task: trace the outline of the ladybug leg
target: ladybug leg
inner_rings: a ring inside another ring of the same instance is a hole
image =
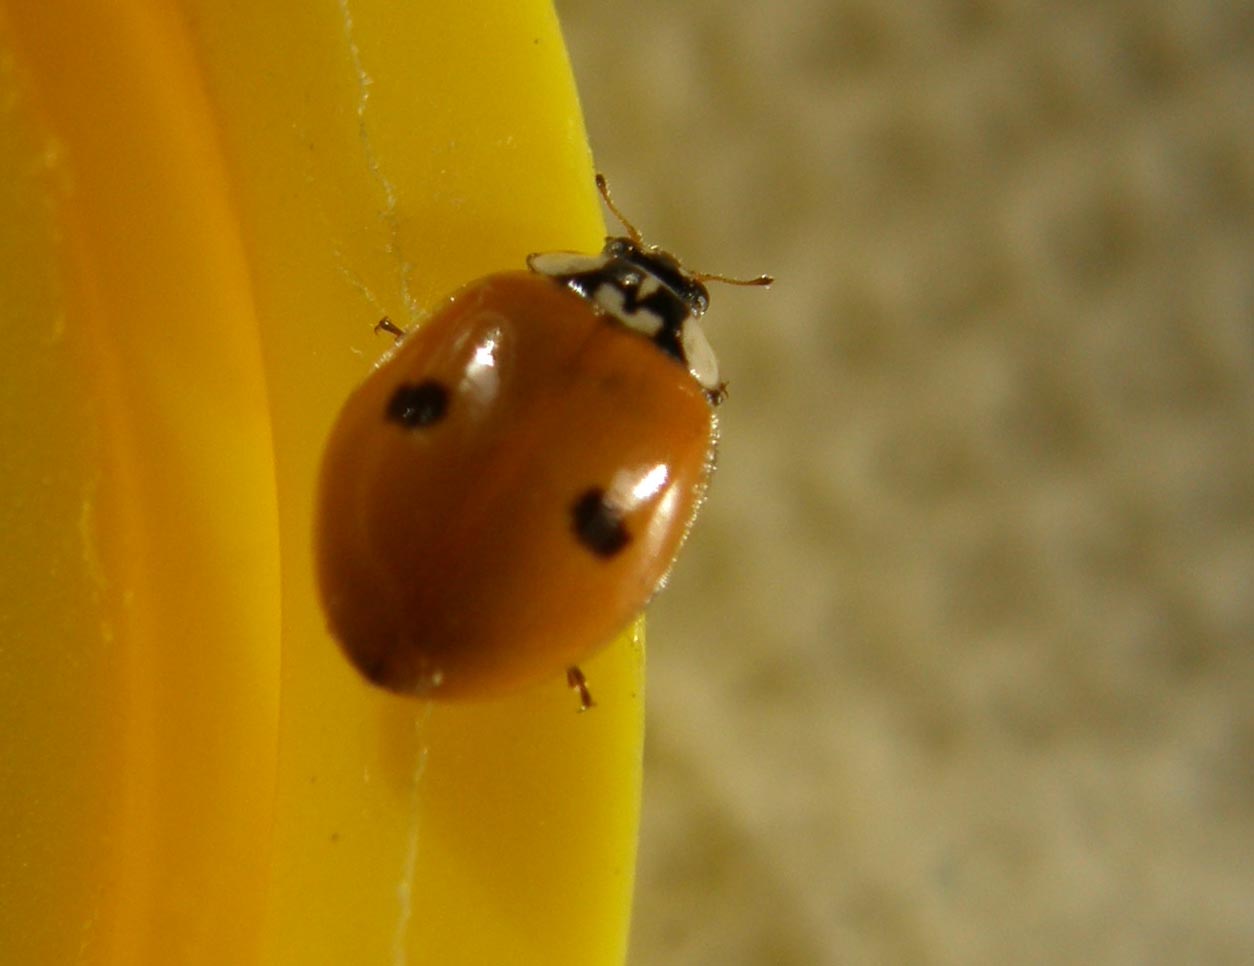
[[[392,335],[397,342],[405,335],[405,331],[394,324],[389,317],[385,316],[373,327],[376,334],[382,331]]]
[[[707,391],[707,396],[712,406],[718,406],[727,399],[728,395],[727,382],[720,382],[715,389]]]
[[[580,702],[579,713],[585,712],[596,705],[587,686],[585,675],[577,666],[569,666],[566,673],[568,686],[579,694]]]

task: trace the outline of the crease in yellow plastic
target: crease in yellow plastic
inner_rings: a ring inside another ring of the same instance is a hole
[[[131,963],[621,963],[625,955],[640,787],[643,663],[638,628],[586,666],[600,706],[582,716],[560,680],[500,702],[431,707],[366,687],[327,638],[313,593],[309,540],[313,485],[323,438],[341,402],[386,346],[371,331],[380,313],[408,322],[470,277],[519,265],[529,250],[598,248],[603,234],[579,108],[555,17],[547,2],[394,3],[389,0],[286,0],[242,5],[206,0],[33,4],[0,0],[0,82],[6,95],[1,163],[15,173],[0,199],[15,216],[0,232],[13,259],[0,269],[13,309],[0,325],[18,411],[34,409],[25,474],[3,468],[3,495],[40,494],[22,532],[18,508],[0,512],[44,569],[1,564],[0,647],[25,649],[1,684],[11,734],[31,735],[37,751],[13,758],[1,803],[24,837],[22,873],[0,876],[0,953],[5,961]],[[40,404],[56,372],[75,390]],[[7,946],[10,925],[23,924],[23,945]],[[33,803],[15,788],[38,788],[42,804]],[[24,430],[9,418],[5,442]]]

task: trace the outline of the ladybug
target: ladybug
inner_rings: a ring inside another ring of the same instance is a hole
[[[490,275],[464,286],[411,333],[385,319],[377,326],[396,337],[396,344],[347,401],[329,436],[321,469],[314,530],[317,578],[330,632],[366,679],[393,692],[438,699],[487,698],[564,671],[584,710],[593,703],[578,663],[608,642],[639,613],[663,583],[698,509],[712,468],[716,436],[715,408],[725,392],[699,320],[708,307],[707,280],[767,286],[770,277],[741,280],[690,272],[666,252],[648,245],[614,205],[602,176],[597,188],[628,234],[607,239],[601,254],[545,253],[527,257],[527,269]]]

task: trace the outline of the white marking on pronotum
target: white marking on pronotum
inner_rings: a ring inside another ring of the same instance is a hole
[[[569,252],[545,252],[529,254],[526,260],[530,269],[536,273],[556,278],[594,273],[603,269],[610,262],[606,255],[591,255]]]
[[[643,276],[637,288],[637,298],[642,301],[659,291],[662,287],[660,280],[655,276],[646,273]]]
[[[661,317],[647,308],[637,308],[630,310],[626,308],[624,291],[610,281],[599,285],[594,292],[592,300],[603,311],[617,319],[624,326],[652,338],[660,332],[664,323]]]
[[[688,317],[681,328],[681,342],[684,354],[690,373],[705,390],[714,391],[718,389],[720,384],[719,369],[715,353],[704,333],[703,327],[695,317]]]

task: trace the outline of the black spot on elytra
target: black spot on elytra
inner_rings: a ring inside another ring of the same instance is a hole
[[[571,507],[573,532],[584,547],[598,556],[608,558],[617,554],[630,542],[631,537],[624,524],[621,513],[606,500],[604,491],[598,488],[590,488],[578,497]]]
[[[391,397],[386,410],[387,419],[408,428],[418,428],[430,426],[440,421],[446,415],[450,394],[445,386],[434,380],[426,380],[419,383],[402,383]]]

